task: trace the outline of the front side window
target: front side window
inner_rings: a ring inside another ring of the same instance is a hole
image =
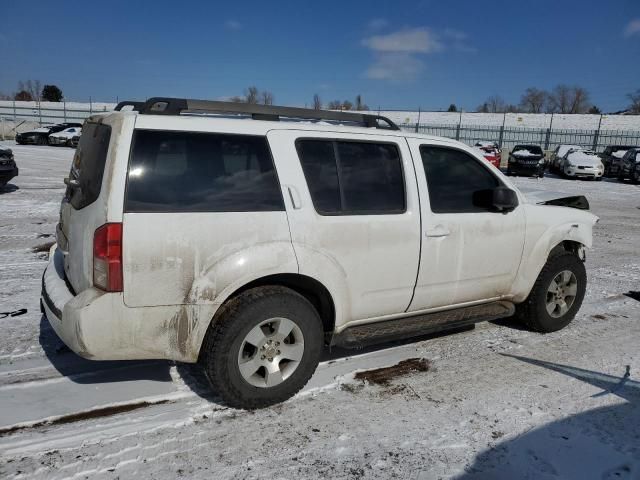
[[[125,212],[227,212],[272,211],[284,210],[283,200],[272,158],[265,137],[257,136],[150,130],[138,130],[134,133],[133,146],[129,162]]]
[[[499,180],[475,158],[463,151],[455,149],[422,145],[420,149],[421,156],[427,181],[431,210],[435,213],[458,213],[487,211],[487,208],[477,205],[474,196],[477,192],[490,190],[500,185]]]
[[[310,139],[297,141],[298,152],[316,212],[325,215],[388,214],[403,213],[406,209],[406,198],[401,160],[397,146],[393,144],[381,143]]]

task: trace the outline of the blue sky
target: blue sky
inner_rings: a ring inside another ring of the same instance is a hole
[[[511,103],[517,103],[524,89],[531,86],[548,89],[559,83],[579,84],[590,90],[592,103],[609,112],[627,106],[626,94],[640,88],[640,0],[428,1],[273,1],[269,2],[159,1],[114,0],[85,2],[43,1],[20,2],[9,0],[2,6],[3,18],[0,27],[0,92],[13,93],[18,80],[31,78],[59,85],[69,100],[143,99],[152,96],[181,96],[201,98],[222,98],[240,94],[249,84],[274,92],[276,104],[309,105],[315,92],[324,100],[353,99],[359,92],[370,107],[444,109],[452,102],[470,111],[491,95],[498,94]]]

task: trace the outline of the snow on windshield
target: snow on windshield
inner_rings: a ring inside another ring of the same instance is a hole
[[[627,151],[628,150],[617,150],[612,152],[612,156],[613,156],[617,158],[622,158]]]

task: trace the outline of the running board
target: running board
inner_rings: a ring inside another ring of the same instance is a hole
[[[358,348],[378,343],[424,335],[450,329],[454,329],[484,321],[492,320],[512,316],[515,312],[515,306],[511,302],[499,301],[490,303],[425,314],[404,317],[396,319],[376,322],[350,327],[333,336],[331,344],[337,346],[347,348]]]

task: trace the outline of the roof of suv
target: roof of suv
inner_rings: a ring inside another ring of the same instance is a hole
[[[113,115],[136,116],[136,128],[167,129],[210,131],[214,121],[216,130],[223,132],[265,135],[269,130],[294,130],[336,132],[354,134],[373,134],[383,136],[398,136],[442,141],[451,144],[469,146],[452,139],[401,130],[391,121],[375,114],[370,115],[350,112],[318,111],[285,107],[276,107],[257,105],[239,104],[231,102],[210,102],[220,109],[209,112],[201,108],[173,113],[156,112],[147,110],[140,113],[136,108],[144,108],[141,102],[121,102],[116,108],[115,112],[96,113],[90,119],[104,118]],[[310,114],[311,118],[265,113],[249,113],[255,110],[269,110],[288,112],[292,110]],[[375,120],[388,121],[390,126],[374,127],[371,122]],[[363,116],[369,125],[355,125]],[[133,109],[125,110],[125,106],[133,106]],[[158,100],[153,98],[144,104]],[[318,118],[326,115],[328,119]],[[163,101],[172,99],[159,99]]]

